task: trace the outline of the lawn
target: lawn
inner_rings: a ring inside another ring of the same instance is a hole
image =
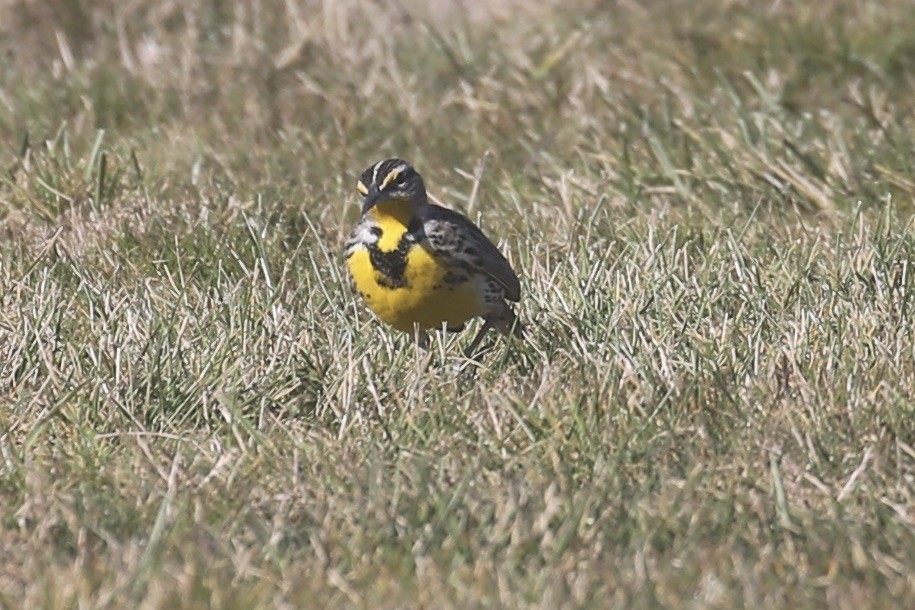
[[[407,0],[0,1],[0,607],[57,608],[892,608],[915,607],[915,15],[910,0],[411,1]],[[525,343],[498,338],[476,366],[461,357],[478,324],[459,335],[438,335],[427,354],[374,319],[348,287],[342,245],[360,210],[355,180],[366,166],[395,154],[414,162],[435,201],[469,214],[501,246],[521,276]]]

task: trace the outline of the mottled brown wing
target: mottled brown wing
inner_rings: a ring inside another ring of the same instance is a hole
[[[510,264],[498,249],[473,222],[463,215],[453,210],[430,204],[423,216],[423,228],[427,242],[436,253],[469,266],[484,273],[497,281],[503,286],[506,300],[518,302],[520,298],[520,282]]]

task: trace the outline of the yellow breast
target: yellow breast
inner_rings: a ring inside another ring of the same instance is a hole
[[[386,285],[385,280],[374,267],[368,249],[360,249],[349,258],[348,265],[357,289],[362,295],[368,307],[383,321],[400,331],[413,332],[414,323],[423,329],[440,328],[444,322],[450,329],[459,327],[472,317],[483,315],[482,289],[475,277],[461,284],[451,285],[445,282],[447,268],[420,246],[414,246],[407,255],[403,286],[392,288]]]
[[[420,244],[414,244],[405,254],[402,278],[394,284],[373,263],[369,247],[363,247],[352,253],[347,262],[357,290],[361,293],[368,307],[383,321],[400,331],[412,332],[415,324],[424,329],[436,329],[445,324],[450,328],[457,328],[473,317],[483,315],[484,309],[482,278],[462,272],[467,281],[453,282],[455,274],[449,274],[449,269],[443,261]],[[383,232],[375,246],[380,253],[392,253],[396,251],[408,224],[408,219],[380,213],[376,217],[376,225]]]

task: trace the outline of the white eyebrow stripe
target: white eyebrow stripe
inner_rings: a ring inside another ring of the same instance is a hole
[[[378,161],[373,168],[372,181],[373,184],[377,183],[377,175],[380,168],[384,161]]]

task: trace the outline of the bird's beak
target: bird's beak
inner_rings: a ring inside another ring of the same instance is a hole
[[[380,201],[384,198],[382,193],[377,186],[373,184],[369,188],[368,193],[365,195],[362,209],[362,213],[365,214]]]

